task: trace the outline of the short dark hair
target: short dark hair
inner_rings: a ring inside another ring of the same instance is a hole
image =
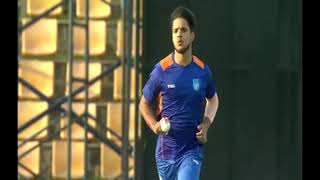
[[[185,19],[188,23],[189,27],[192,32],[194,32],[196,25],[196,20],[194,15],[192,11],[184,7],[180,6],[181,7],[177,7],[171,14],[170,19],[170,26],[172,30],[173,21],[177,18],[181,18]]]

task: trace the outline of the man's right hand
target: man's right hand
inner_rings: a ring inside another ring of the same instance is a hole
[[[167,133],[162,132],[160,125],[160,123],[156,121],[156,117],[152,109],[152,105],[146,101],[146,100],[142,95],[140,102],[140,111],[145,121],[149,127],[154,133],[158,135],[165,134]]]
[[[155,134],[160,135],[165,135],[166,133],[161,130],[161,127],[159,122],[158,122],[154,124],[152,129]]]

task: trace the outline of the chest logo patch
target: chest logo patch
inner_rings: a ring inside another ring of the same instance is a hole
[[[166,86],[170,89],[175,88],[175,84],[169,84]]]
[[[195,91],[199,91],[200,87],[200,79],[193,79],[193,88]]]

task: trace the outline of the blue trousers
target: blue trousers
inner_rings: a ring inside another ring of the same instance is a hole
[[[169,159],[161,159],[157,158],[156,161],[159,178],[161,180],[199,180],[200,176],[201,167],[203,158],[202,154],[198,152],[191,152],[193,151],[186,153],[182,156],[179,158],[175,160]]]

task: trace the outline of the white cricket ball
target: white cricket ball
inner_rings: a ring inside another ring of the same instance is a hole
[[[166,133],[170,130],[170,123],[168,118],[165,117],[161,119],[159,123],[160,123],[160,127],[163,132]]]

